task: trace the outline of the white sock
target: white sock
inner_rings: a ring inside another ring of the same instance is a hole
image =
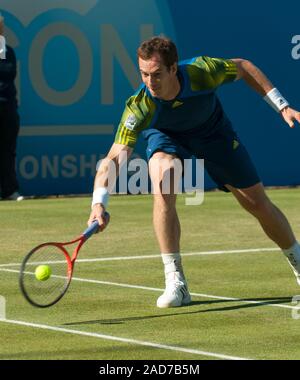
[[[162,260],[164,265],[164,269],[166,280],[177,279],[183,281],[185,280],[183,269],[181,261],[181,257],[180,253],[162,253]]]
[[[298,264],[300,261],[300,244],[296,241],[294,245],[288,249],[284,249],[282,250],[285,256],[291,259],[292,257]]]

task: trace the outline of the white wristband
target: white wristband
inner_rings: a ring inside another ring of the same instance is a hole
[[[264,99],[275,111],[279,112],[284,108],[290,105],[289,104],[287,101],[281,94],[277,88],[274,88],[268,92],[264,98]]]
[[[109,194],[106,188],[104,187],[100,187],[96,189],[95,189],[93,193],[92,206],[91,205],[92,209],[94,205],[97,204],[102,204],[105,208],[106,210],[109,198]]]

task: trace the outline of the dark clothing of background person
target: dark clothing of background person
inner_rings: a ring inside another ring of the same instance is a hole
[[[0,185],[1,195],[4,200],[18,190],[18,182],[17,182],[15,166],[17,138],[20,126],[16,93],[15,81],[17,70],[16,57],[14,51],[11,47],[6,45],[6,59],[0,59]]]

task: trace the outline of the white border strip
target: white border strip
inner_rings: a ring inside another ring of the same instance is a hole
[[[152,348],[169,350],[203,356],[212,357],[228,360],[250,360],[252,359],[240,358],[242,357],[231,356],[215,353],[193,349],[169,345],[167,345],[150,342],[133,339],[101,334],[97,333],[88,332],[77,330],[64,328],[41,324],[31,323],[22,321],[12,320],[0,319],[0,322],[19,325],[29,327],[65,333],[90,337],[121,342],[150,347]]]

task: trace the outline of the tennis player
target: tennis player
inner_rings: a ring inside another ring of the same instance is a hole
[[[156,302],[158,307],[175,307],[189,304],[191,300],[180,256],[180,224],[176,210],[176,195],[174,191],[165,194],[161,191],[163,178],[169,173],[174,180],[174,158],[184,160],[192,155],[205,160],[205,167],[220,189],[231,192],[243,208],[253,215],[258,221],[268,237],[280,247],[290,263],[300,286],[300,246],[295,237],[287,218],[269,199],[245,147],[233,129],[230,121],[224,112],[216,93],[219,86],[242,79],[268,103],[290,127],[294,129],[295,121],[300,123],[300,113],[290,107],[288,102],[261,71],[250,61],[243,59],[224,59],[201,56],[179,62],[176,46],[170,39],[160,36],[144,41],[138,49],[138,63],[143,83],[134,95],[128,99],[114,142],[107,156],[102,162],[95,178],[91,213],[88,225],[96,218],[105,229],[104,213],[108,204],[109,192],[107,188],[110,161],[119,167],[122,156],[130,156],[140,134],[147,140],[147,154],[149,162],[149,171],[154,189],[153,223],[164,266],[166,289]],[[156,169],[159,162],[163,162],[160,172]]]

